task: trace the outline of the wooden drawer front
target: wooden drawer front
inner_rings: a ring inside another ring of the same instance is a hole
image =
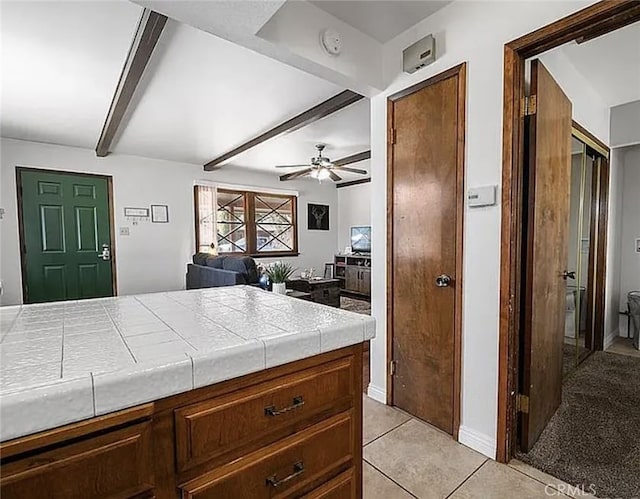
[[[305,426],[305,422],[318,419],[318,415],[334,413],[351,407],[358,390],[354,385],[353,357],[345,357],[326,364],[275,379],[229,394],[179,409],[175,411],[177,471],[184,471],[232,450],[248,452],[272,442]]]
[[[0,483],[0,494],[3,499],[33,499],[45,497],[49,499],[83,499],[113,497],[130,497],[153,489],[153,481],[151,449],[151,424],[146,422],[38,454],[3,465]]]
[[[310,489],[353,464],[354,420],[350,411],[333,417],[279,442],[222,467],[208,474],[191,481],[182,486],[183,499],[232,499],[249,498],[253,499],[282,498],[297,496],[306,489]]]
[[[354,469],[350,469],[326,483],[307,495],[305,495],[303,499],[352,499],[356,497],[356,481]]]

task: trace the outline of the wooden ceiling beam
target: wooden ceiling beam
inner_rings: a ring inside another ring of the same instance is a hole
[[[369,159],[371,158],[371,151],[370,150],[351,155],[334,161],[335,166],[345,166],[354,163]]]
[[[154,50],[168,18],[145,7],[139,22],[123,68],[95,150],[97,156],[102,157],[107,155],[113,140],[132,100],[135,91],[141,79]]]
[[[252,148],[268,140],[286,133],[289,133],[304,127],[336,112],[364,98],[364,96],[349,90],[346,90],[265,132],[218,157],[208,162],[204,166],[204,171],[212,171],[221,167],[223,163]]]

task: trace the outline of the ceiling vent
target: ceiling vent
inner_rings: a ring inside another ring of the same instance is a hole
[[[432,63],[436,60],[436,53],[435,38],[430,34],[403,50],[403,70],[407,73],[413,73],[422,68]]]

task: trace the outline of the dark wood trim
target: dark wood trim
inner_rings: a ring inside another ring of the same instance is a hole
[[[17,205],[21,271],[22,283],[22,301],[26,304],[27,291],[26,286],[27,281],[26,276],[26,249],[24,239],[24,224],[22,206],[22,199],[21,178],[22,172],[29,172],[59,174],[67,175],[92,177],[105,179],[107,183],[107,196],[110,228],[111,248],[112,292],[112,296],[118,296],[116,264],[115,211],[114,207],[113,184],[113,176],[106,175],[41,168],[26,167],[16,166],[16,179]]]
[[[599,2],[506,44],[504,49],[503,136],[502,208],[500,287],[499,365],[498,380],[498,414],[496,459],[501,462],[508,462],[514,454],[516,436],[515,423],[517,419],[516,404],[518,369],[518,345],[520,313],[520,305],[522,222],[522,170],[524,127],[520,104],[525,96],[524,75],[525,60],[575,39],[586,39],[606,33],[640,20],[640,2],[632,0]]]
[[[371,178],[367,177],[368,178],[364,178],[351,181],[344,182],[336,184],[336,188],[341,188],[348,187],[356,185],[363,184],[371,182]]]
[[[388,100],[394,102],[400,99],[418,91],[424,88],[435,84],[439,82],[450,78],[459,74],[461,70],[462,66],[466,66],[466,63],[462,63],[427,79],[395,93],[389,96]]]
[[[610,177],[610,165],[609,161],[601,156],[596,159],[600,164],[599,172],[600,178],[599,195],[597,201],[599,205],[597,223],[598,229],[596,255],[596,271],[594,287],[596,294],[594,304],[594,311],[593,348],[596,350],[604,350],[605,320],[605,305],[607,248],[609,191]]]
[[[393,159],[393,149],[394,135],[392,131],[394,126],[394,105],[392,99],[387,99],[387,157],[386,174],[387,184],[386,207],[387,241],[386,247],[387,251],[386,260],[386,333],[386,361],[385,365],[386,375],[386,405],[393,405],[393,376],[390,367],[390,362],[393,358],[393,313],[394,309],[393,305],[393,257],[394,247],[393,216],[394,212],[393,207],[394,200],[393,191],[394,180]]]
[[[393,137],[391,131],[394,127],[394,102],[426,87],[451,78],[457,78],[458,88],[457,116],[456,185],[456,243],[455,254],[456,268],[454,324],[454,353],[453,436],[457,441],[460,425],[461,399],[462,327],[463,283],[464,211],[465,181],[466,97],[466,61],[439,74],[390,96],[387,102],[387,188],[387,258],[386,266],[387,280],[387,367],[393,358],[393,251],[394,246],[393,229],[393,184]],[[393,405],[393,377],[387,368],[387,405]]]
[[[145,8],[142,13],[112,100],[98,141],[95,150],[97,156],[103,157],[108,154],[112,142],[116,134],[145,70],[168,18],[161,14]]]
[[[334,96],[284,122],[212,160],[204,165],[204,171],[212,171],[221,167],[223,163],[248,150],[268,140],[283,134],[295,131],[334,113],[364,98],[364,96],[349,90],[346,90]]]
[[[591,141],[596,145],[605,151],[608,156],[610,153],[610,147],[607,145],[588,130],[575,120],[572,120],[572,127]],[[577,136],[578,140],[581,139]]]
[[[354,154],[337,160],[333,162],[336,166],[344,166],[355,163],[363,161],[371,158],[371,151],[370,150]]]

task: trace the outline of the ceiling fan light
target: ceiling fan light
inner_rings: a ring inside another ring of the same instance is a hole
[[[310,176],[317,179],[318,178],[318,174],[319,170],[317,169],[315,169],[311,171]]]
[[[317,171],[316,178],[319,180],[324,180],[328,178],[329,178],[330,174],[329,170],[326,168],[322,168],[318,170]]]

